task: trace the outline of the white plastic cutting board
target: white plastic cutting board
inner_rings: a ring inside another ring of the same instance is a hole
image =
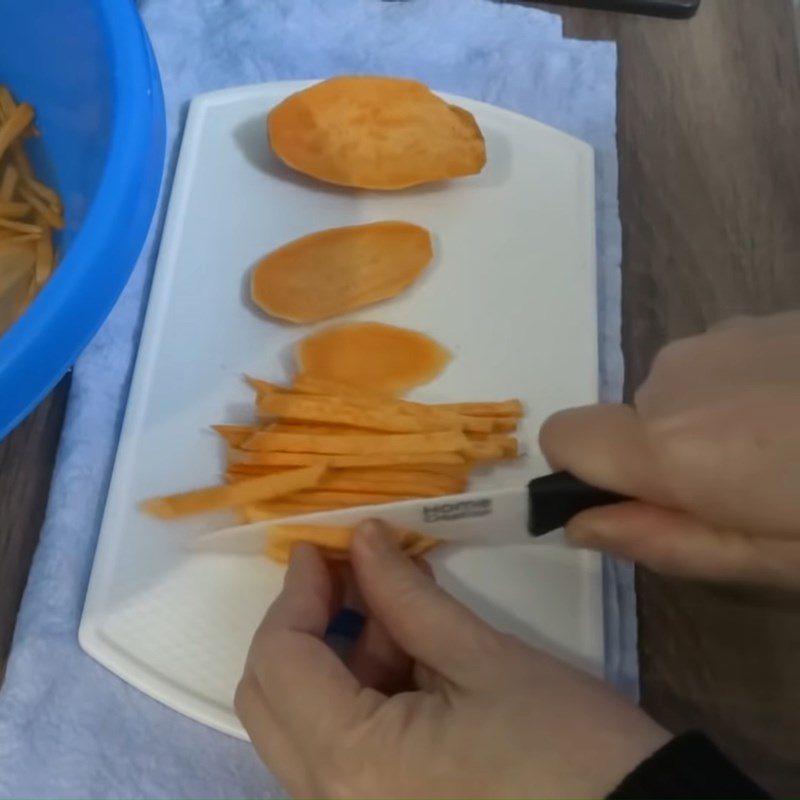
[[[191,105],[80,631],[81,647],[120,677],[178,711],[235,736],[245,735],[232,710],[232,698],[252,633],[280,586],[284,568],[257,558],[188,554],[182,539],[232,521],[224,515],[178,523],[161,522],[142,515],[136,507],[143,498],[219,482],[224,453],[209,424],[249,420],[253,397],[241,378],[245,372],[273,380],[289,377],[291,345],[310,329],[274,323],[249,304],[247,293],[249,267],[268,251],[294,238],[323,228],[388,219],[406,220],[428,227],[435,236],[436,257],[427,275],[406,295],[349,317],[404,325],[430,334],[454,352],[453,363],[439,379],[415,393],[423,401],[522,398],[529,415],[522,434],[531,455],[476,479],[476,488],[521,483],[546,470],[534,440],[540,421],[559,408],[597,399],[597,362],[593,153],[588,145],[527,118],[472,100],[448,98],[474,112],[487,140],[488,164],[481,176],[397,193],[358,192],[319,184],[289,171],[272,156],[266,142],[265,115],[271,107],[306,83],[274,83],[201,95]],[[491,622],[589,668],[602,670],[601,566],[597,557],[554,544],[490,549],[443,548],[431,558],[440,582]]]

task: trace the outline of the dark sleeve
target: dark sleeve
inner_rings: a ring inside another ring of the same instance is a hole
[[[771,796],[732,764],[706,736],[697,732],[690,732],[675,738],[642,763],[608,796],[610,800],[760,800]]]

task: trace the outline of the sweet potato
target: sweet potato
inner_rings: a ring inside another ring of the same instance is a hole
[[[269,113],[267,125],[270,144],[275,154],[290,167],[320,180],[346,186],[370,189],[392,190],[479,173],[487,162],[483,136],[472,115],[465,110],[448,104],[419,82],[399,78],[360,76],[342,76],[322,82],[288,97]]]
[[[412,330],[376,323],[350,323],[327,329],[303,339],[296,347],[295,353],[300,371],[313,376],[339,382],[380,393],[399,394],[432,380],[444,370],[451,358],[451,354],[431,338]]]
[[[442,430],[444,426],[435,419],[426,419],[398,413],[390,409],[371,408],[357,402],[351,403],[348,398],[341,398],[297,395],[285,393],[260,396],[257,402],[257,409],[261,415],[287,420],[317,423],[325,425],[334,425],[397,433],[411,433]]]
[[[246,374],[244,377],[246,383],[259,394],[280,393],[287,391],[277,384],[261,379]]]
[[[310,323],[335,317],[365,306],[395,297],[416,281],[431,261],[433,253],[430,235],[424,228],[405,222],[391,221],[323,230],[293,241],[277,249],[262,259],[252,272],[251,295],[254,303],[271,316],[297,323]]]
[[[169,496],[153,498],[144,502],[141,508],[147,513],[161,519],[172,519],[195,514],[252,503],[256,501],[282,497],[317,485],[325,472],[324,464],[294,470],[281,474],[264,476],[236,484],[211,487]]]
[[[63,227],[63,208],[56,192],[34,179],[31,167],[23,148],[23,139],[39,135],[33,123],[35,111],[26,103],[16,104],[9,90],[0,84],[0,335],[18,319],[50,276],[55,266],[55,257],[52,239],[53,229]]]
[[[379,467],[360,467],[329,470],[318,486],[320,490],[370,492],[409,495],[416,495],[422,497],[455,494],[464,490],[467,484],[466,474],[460,475],[426,471],[424,466],[417,469],[402,466],[396,467],[387,466]],[[272,474],[288,470],[293,467],[243,464],[229,464],[225,475],[227,482],[233,483],[264,474]]]
[[[17,320],[23,309],[34,274],[33,269],[35,254],[30,246],[20,245],[10,245],[6,247],[0,246],[0,335]]]
[[[23,133],[33,121],[34,117],[34,112],[32,107],[26,103],[22,103],[16,106],[0,127],[0,158],[4,155],[5,151],[10,148],[17,138],[21,136]]]
[[[420,403],[396,398],[376,393],[365,392],[337,382],[300,374],[294,380],[292,386],[294,391],[311,395],[339,396],[350,405],[356,405],[366,408],[380,408],[389,409],[413,416],[419,416],[441,425],[441,427],[467,431],[488,433],[493,431],[493,420],[480,417],[471,417]]]
[[[231,446],[238,447],[251,436],[260,429],[253,426],[241,425],[213,425],[212,429]]]
[[[266,555],[272,559],[284,563],[288,561],[293,544],[304,542],[313,544],[320,548],[327,558],[347,560],[354,530],[349,527],[337,526],[303,525],[282,524],[270,526],[265,545]],[[394,532],[398,545],[410,556],[416,557],[436,546],[437,540],[410,531]]]
[[[428,453],[457,452],[470,443],[464,435],[457,431],[403,434],[315,434],[276,432],[268,430],[255,432],[240,445],[243,450],[260,450],[278,452],[313,453],[336,455],[358,455],[384,453]]]
[[[486,402],[472,402],[437,404],[432,408],[449,411],[469,416],[480,417],[502,418],[506,417],[519,418],[524,414],[523,406],[518,399],[504,401]]]
[[[399,495],[390,493],[368,492],[355,492],[315,490],[301,492],[287,496],[285,501],[290,502],[296,501],[317,506],[321,509],[356,507],[355,506],[384,504],[403,500],[414,499],[414,495]]]
[[[407,481],[397,480],[390,482],[368,478],[362,479],[344,477],[337,477],[334,471],[330,480],[322,483],[319,489],[335,492],[358,492],[413,497],[434,497],[457,493],[464,488],[464,482],[457,482],[451,487],[445,488],[441,485],[424,481]]]
[[[228,451],[231,464],[263,465],[268,466],[294,466],[325,465],[331,468],[402,466],[417,469],[422,465],[461,465],[467,461],[463,456],[453,453],[396,453],[353,455],[328,455],[309,453],[297,453],[250,451],[232,448]]]

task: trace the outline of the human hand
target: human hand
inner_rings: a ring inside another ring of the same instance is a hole
[[[658,355],[649,376],[635,396],[635,406],[601,405],[560,412],[545,423],[539,438],[544,453],[554,468],[565,469],[593,484],[639,500],[584,512],[572,519],[566,531],[572,542],[634,560],[659,572],[697,579],[752,582],[800,588],[800,313],[794,312],[769,317],[735,319],[711,329],[708,333],[671,344]]]
[[[344,662],[321,640],[338,604],[334,576],[315,549],[305,544],[294,548],[284,587],[256,633],[236,696],[236,710],[260,755],[294,797],[358,798],[403,797],[604,797],[638,764],[667,741],[668,735],[634,706],[595,679],[492,629],[440,588],[393,545],[381,523],[367,523],[358,530],[352,549],[353,572],[369,613],[363,633]]]

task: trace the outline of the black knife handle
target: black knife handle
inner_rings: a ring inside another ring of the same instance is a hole
[[[538,537],[564,527],[570,519],[580,512],[590,508],[614,504],[628,499],[618,494],[593,487],[566,472],[559,472],[532,480],[528,485],[529,507],[528,529],[532,536]]]
[[[683,19],[692,17],[698,9],[700,0],[547,0],[549,2],[561,5],[584,7],[599,10],[604,10],[663,17]]]

